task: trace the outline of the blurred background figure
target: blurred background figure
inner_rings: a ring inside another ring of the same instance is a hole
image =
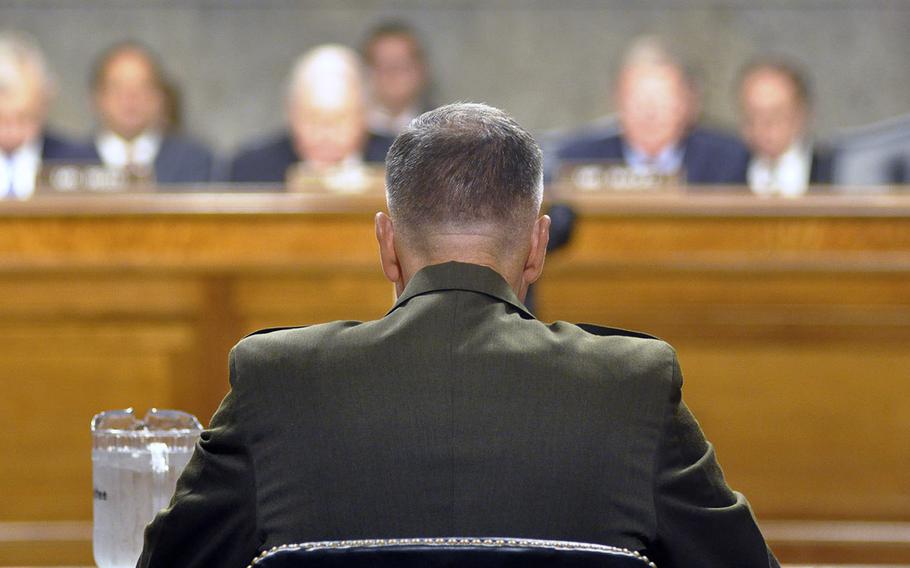
[[[618,133],[589,133],[569,137],[556,152],[558,161],[618,161],[638,175],[679,175],[682,181],[691,184],[744,184],[749,152],[735,137],[696,126],[699,103],[692,79],[684,67],[656,37],[644,37],[635,41],[625,57],[614,91],[614,102],[620,126]]]
[[[369,91],[368,112],[368,124],[371,132],[396,137],[413,118],[430,109],[426,96],[428,73],[424,49],[415,31],[405,23],[390,22],[378,26],[369,33],[362,49],[362,54],[367,66]]]
[[[179,123],[179,113],[174,106],[177,96],[173,87],[169,84],[157,59],[149,49],[135,42],[128,41],[114,45],[101,54],[94,66],[92,76],[93,101],[100,125],[93,141],[97,156],[106,166],[114,168],[145,168],[154,172],[155,181],[159,184],[182,184],[205,183],[211,180],[214,160],[211,152],[204,146],[177,133],[175,126]]]
[[[910,183],[910,113],[853,129],[841,135],[836,144],[833,180],[836,184],[843,186],[840,191],[865,193],[871,192],[889,191],[887,186],[900,185]],[[868,186],[882,186],[877,188]]]
[[[29,199],[34,192],[37,177],[42,161],[91,161],[92,154],[90,149],[62,138],[46,129],[45,124],[49,104],[53,94],[53,84],[48,66],[42,53],[35,42],[26,35],[14,32],[0,32],[0,199]]]
[[[163,117],[164,130],[171,132],[178,132],[182,130],[184,126],[183,113],[183,98],[181,90],[177,87],[173,81],[168,80],[163,83],[164,102]]]
[[[830,153],[814,145],[808,133],[812,112],[812,103],[808,79],[798,66],[785,60],[768,58],[757,60],[744,67],[739,84],[739,97],[742,135],[752,153],[747,175],[748,184],[753,193],[763,196],[778,195],[786,197],[797,197],[806,193],[810,184],[827,184],[831,182],[832,164]]]
[[[367,128],[364,86],[360,59],[354,51],[341,45],[325,45],[313,49],[300,57],[291,72],[287,89],[287,114],[289,130],[241,151],[233,161],[230,168],[230,180],[236,182],[284,183],[288,168],[299,161],[316,171],[325,171],[332,166],[352,166],[367,162],[383,163],[393,138],[370,133]]]

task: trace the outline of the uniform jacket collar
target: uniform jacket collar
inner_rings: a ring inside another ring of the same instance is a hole
[[[533,319],[534,317],[517,297],[505,279],[493,269],[479,265],[453,261],[424,267],[413,276],[389,313],[396,310],[412,298],[421,295],[438,291],[457,290],[477,292],[495,298],[512,306],[526,319]]]

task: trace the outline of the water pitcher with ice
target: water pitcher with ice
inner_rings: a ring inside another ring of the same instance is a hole
[[[132,409],[108,411],[98,414],[92,419],[93,505],[94,520],[93,539],[94,560],[100,568],[134,567],[141,552],[144,526],[151,521],[159,510],[167,506],[174,491],[177,479],[187,463],[202,429],[198,420],[187,412],[151,409],[142,420],[137,420]]]

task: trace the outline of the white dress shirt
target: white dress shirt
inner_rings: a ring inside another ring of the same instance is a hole
[[[798,197],[804,195],[808,189],[812,162],[812,150],[810,145],[802,142],[794,142],[778,159],[774,160],[756,156],[750,161],[747,176],[749,187],[754,194],[764,197],[776,196],[789,197]]]
[[[128,141],[109,131],[105,131],[98,135],[95,142],[97,151],[104,165],[110,168],[123,168],[129,166],[139,166],[153,168],[155,159],[160,148],[162,139],[160,133],[153,131],[147,131],[137,137],[132,141]]]
[[[626,166],[636,174],[641,176],[656,175],[683,175],[684,150],[676,145],[671,145],[663,149],[655,156],[649,156],[633,147],[623,143],[623,154]]]
[[[10,155],[0,152],[0,199],[12,199],[25,200],[30,198],[34,193],[37,175],[41,164],[41,149],[43,145],[43,140],[37,139],[20,147]]]

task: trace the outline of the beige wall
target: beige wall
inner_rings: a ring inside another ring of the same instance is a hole
[[[770,50],[798,56],[814,70],[818,96],[817,123],[822,135],[910,111],[910,33],[910,3],[897,0],[498,0],[257,0],[0,0],[0,26],[25,29],[39,38],[59,74],[60,96],[53,110],[53,122],[71,133],[86,133],[91,127],[86,84],[90,61],[103,47],[118,39],[139,38],[158,50],[183,88],[189,128],[224,153],[282,123],[281,88],[286,70],[299,52],[327,40],[356,44],[370,25],[385,18],[406,18],[422,31],[428,44],[436,81],[435,101],[474,100],[504,106],[535,131],[578,125],[609,110],[608,86],[623,47],[636,33],[655,32],[667,35],[701,68],[706,84],[705,112],[716,122],[731,125],[736,113],[730,95],[736,68],[753,53]]]

